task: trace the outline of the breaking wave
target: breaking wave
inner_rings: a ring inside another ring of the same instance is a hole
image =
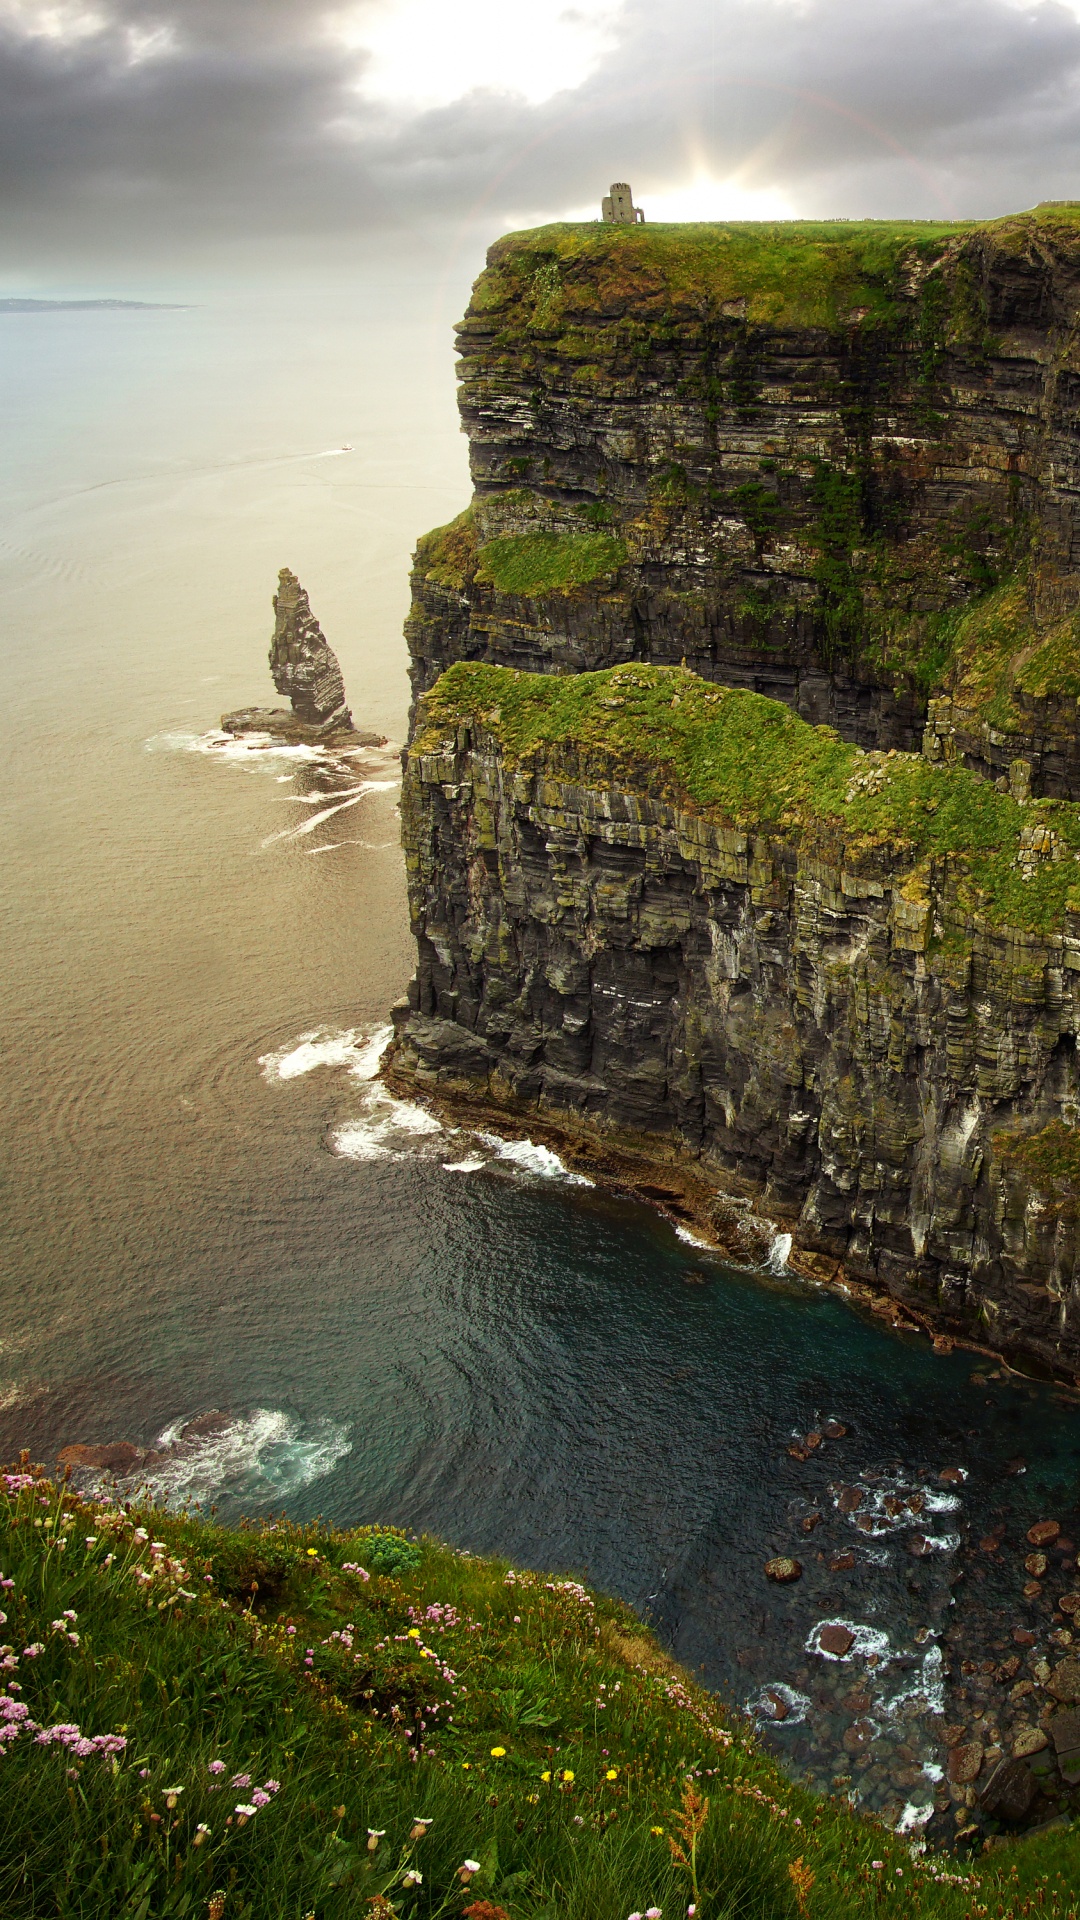
[[[160,1457],[143,1463],[126,1476],[101,1475],[97,1477],[124,1490],[144,1490],[157,1503],[174,1506],[234,1498],[249,1503],[278,1502],[330,1472],[352,1448],[348,1427],[327,1417],[305,1424],[282,1410],[257,1408],[243,1415],[204,1416],[201,1420],[175,1422],[158,1436],[154,1446]],[[205,1428],[185,1438],[188,1425]]]
[[[493,1149],[495,1161],[509,1164],[523,1173],[539,1178],[559,1181],[565,1184],[592,1187],[595,1183],[588,1177],[568,1169],[558,1154],[547,1146],[527,1140],[507,1141],[498,1136],[478,1132],[476,1138],[480,1143]]]
[[[372,1032],[354,1028],[333,1031],[315,1029],[303,1035],[288,1047],[260,1056],[258,1062],[264,1077],[270,1083],[292,1080],[321,1067],[346,1068],[352,1078],[363,1081],[373,1080],[392,1037],[393,1028],[386,1024]]]

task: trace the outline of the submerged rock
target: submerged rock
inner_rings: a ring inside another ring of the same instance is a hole
[[[1022,1821],[1029,1812],[1037,1790],[1036,1782],[1031,1770],[1022,1759],[1010,1758],[1001,1760],[978,1795],[979,1806],[985,1815],[1011,1823]]]
[[[777,1556],[766,1562],[764,1570],[767,1578],[780,1583],[787,1583],[795,1581],[801,1577],[803,1569],[799,1561],[789,1556]]]
[[[311,609],[308,594],[290,568],[280,570],[278,590],[273,599],[275,626],[268,660],[277,692],[289,696],[292,708],[248,708],[222,716],[222,727],[228,733],[263,732],[295,742],[336,740],[341,735],[354,744],[373,747],[387,744],[384,736],[356,729],[346,698],[341,668]]]

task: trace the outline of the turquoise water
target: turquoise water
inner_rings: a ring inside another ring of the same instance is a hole
[[[354,711],[400,740],[406,703],[401,621],[411,539],[458,510],[468,490],[446,365],[425,384],[414,376],[427,323],[381,330],[344,307],[331,313],[204,308],[162,315],[5,316],[0,321],[3,673],[5,897],[0,1438],[47,1460],[71,1441],[153,1440],[211,1408],[229,1416],[218,1431],[159,1470],[160,1491],[244,1510],[401,1522],[524,1562],[580,1571],[640,1607],[685,1661],[739,1703],[781,1700],[786,1715],[768,1734],[796,1770],[849,1785],[894,1817],[929,1807],[941,1725],[961,1650],[1000,1658],[1030,1621],[1046,1644],[1050,1603],[1021,1600],[1023,1529],[1049,1510],[1075,1537],[1079,1432],[1071,1400],[888,1330],[790,1279],[735,1273],[646,1209],[569,1181],[548,1158],[445,1130],[379,1094],[371,1079],[378,1030],[411,970],[391,752],[322,762],[228,749],[213,730],[221,709],[268,697],[269,597],[279,565],[295,566],[342,661]],[[879,1733],[864,1767],[842,1748],[862,1688]],[[858,1629],[845,1661],[806,1651],[823,1620]],[[788,1443],[831,1419],[848,1429],[799,1462]],[[788,1588],[764,1580],[766,1558],[796,1552],[804,1577]],[[860,1495],[852,1514],[836,1509],[843,1487]],[[999,1525],[1004,1547],[977,1547]]]

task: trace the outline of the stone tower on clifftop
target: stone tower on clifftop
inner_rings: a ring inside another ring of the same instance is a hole
[[[645,219],[643,210],[633,205],[631,187],[626,183],[613,183],[609,194],[602,198],[602,219],[604,223],[623,224],[643,224]]]

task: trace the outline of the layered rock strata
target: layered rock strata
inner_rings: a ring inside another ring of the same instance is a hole
[[[416,1087],[478,1099],[515,1117],[540,1116],[695,1170],[718,1214],[748,1196],[801,1243],[953,1331],[1070,1372],[1080,1367],[1080,1072],[1080,821],[1071,805],[1019,802],[960,766],[854,748],[769,701],[711,686],[689,672],[632,666],[571,681],[458,665],[421,704],[403,795],[403,829],[419,967],[400,1024],[394,1069]]]
[[[455,659],[482,660],[547,672],[584,671],[634,659],[689,666],[704,677],[766,693],[864,746],[919,748],[929,694],[946,695],[957,620],[1026,561],[1039,570],[1042,604],[1077,604],[1079,463],[1075,413],[1080,383],[1080,207],[1054,206],[991,223],[658,227],[554,227],[506,237],[494,246],[459,332],[462,421],[469,435],[475,496],[467,515],[419,543],[408,634],[418,695]],[[1032,714],[1014,728],[936,706],[930,733],[1006,779],[1012,758],[1029,758],[1036,793],[1046,757],[1047,791],[1075,793],[1075,698],[1052,666]],[[1025,645],[1039,646],[1040,609],[1032,602]]]
[[[355,744],[385,745],[384,736],[358,733],[348,706],[339,663],[310,607],[308,594],[292,571],[285,567],[279,574],[278,592],[273,597],[275,625],[268,657],[276,691],[290,698],[291,708],[249,708],[222,716],[222,728],[229,733],[264,732],[294,741],[326,741],[347,735]]]

